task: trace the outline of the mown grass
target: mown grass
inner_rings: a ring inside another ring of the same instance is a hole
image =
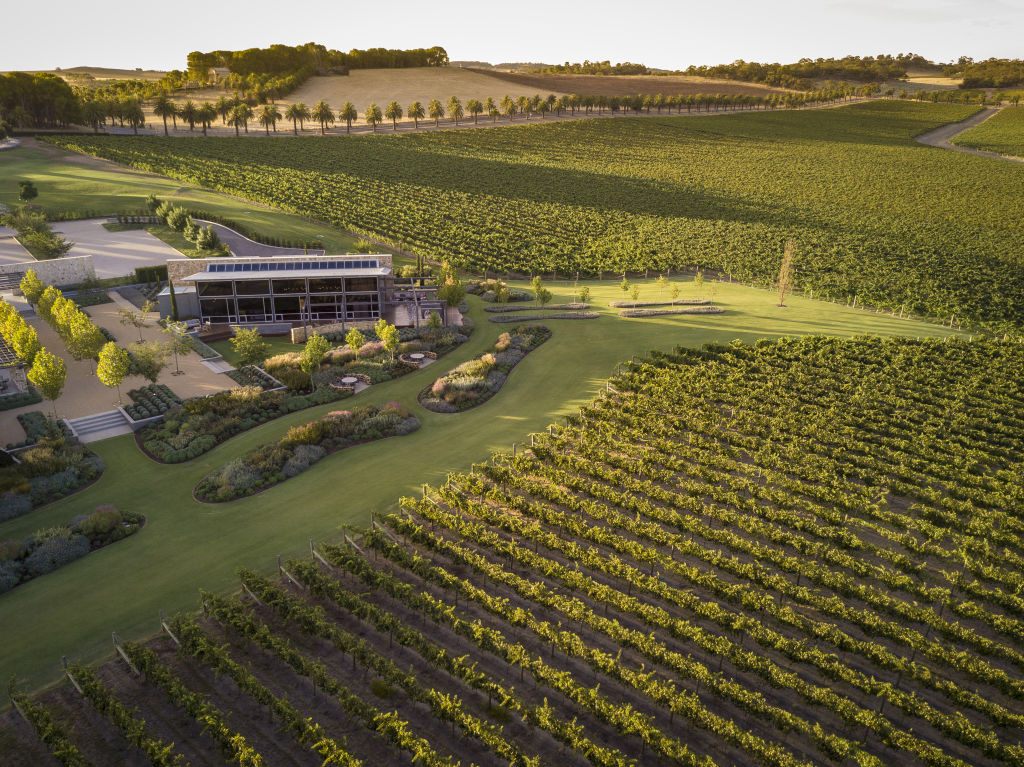
[[[26,146],[0,153],[0,177],[12,180],[0,186],[0,203],[13,207],[19,205],[17,180],[32,180],[40,193],[33,203],[52,215],[97,215],[136,214],[145,208],[146,199],[151,193],[186,208],[199,210],[234,221],[263,236],[295,241],[318,240],[329,253],[345,253],[352,250],[356,238],[331,226],[259,206],[250,202],[167,178],[84,157],[52,146],[26,142]]]
[[[223,592],[236,587],[235,568],[241,565],[270,571],[276,555],[299,555],[309,551],[309,540],[339,539],[341,525],[366,526],[372,513],[395,510],[400,494],[417,494],[422,483],[442,482],[447,472],[463,470],[569,414],[594,396],[619,362],[654,348],[821,333],[938,336],[951,331],[922,323],[795,296],[780,310],[775,294],[735,284],[716,285],[716,300],[729,310],[724,315],[620,319],[606,304],[622,297],[616,281],[589,282],[600,319],[584,321],[549,321],[554,335],[516,367],[503,390],[484,405],[456,415],[431,413],[416,403],[417,392],[456,365],[487,350],[506,326],[489,323],[478,299],[470,297],[471,314],[478,327],[469,342],[441,361],[400,379],[370,388],[345,403],[346,407],[398,400],[421,420],[423,428],[409,436],[362,445],[328,457],[307,472],[257,496],[215,506],[196,502],[190,494],[197,481],[211,470],[257,446],[280,438],[290,426],[311,420],[338,406],[333,404],[289,415],[234,438],[189,464],[170,466],[155,464],[140,452],[131,437],[120,437],[94,444],[108,466],[101,480],[83,492],[0,526],[0,540],[23,537],[40,528],[64,522],[105,502],[146,514],[149,523],[139,534],[0,596],[0,679],[14,674],[34,688],[57,679],[62,655],[90,662],[110,654],[110,631],[130,640],[156,632],[159,612],[194,608],[199,587]],[[551,285],[554,303],[572,300],[572,285]],[[659,290],[651,282],[643,285],[641,299],[656,299]],[[684,285],[683,297],[693,296],[692,285]]]

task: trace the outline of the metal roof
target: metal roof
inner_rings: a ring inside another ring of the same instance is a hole
[[[380,267],[367,269],[330,269],[246,272],[200,272],[180,279],[184,281],[200,282],[213,281],[250,281],[254,280],[318,278],[329,277],[387,277],[390,273],[390,269]]]

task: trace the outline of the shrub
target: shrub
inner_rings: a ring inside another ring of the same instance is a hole
[[[10,540],[0,542],[0,561],[7,560],[13,560],[18,558],[22,555],[24,548],[20,541]]]
[[[94,512],[79,524],[78,528],[81,533],[91,539],[98,538],[109,533],[122,523],[122,516],[115,506],[103,505],[96,508]]]
[[[1,594],[15,587],[20,582],[23,570],[22,564],[16,562],[4,560],[0,560],[0,594]]]
[[[18,492],[5,492],[0,495],[0,521],[4,521],[28,513],[32,508],[32,503],[30,497],[26,493]],[[30,486],[26,481],[27,490]]]
[[[318,445],[305,444],[301,444],[296,447],[293,455],[285,463],[282,469],[282,473],[287,477],[292,477],[308,469],[311,465],[319,460],[326,454],[326,450]]]
[[[310,445],[317,444],[323,440],[327,434],[327,430],[323,421],[313,421],[291,427],[284,438],[278,443],[284,447],[288,447],[298,445]]]
[[[281,368],[271,374],[286,387],[291,390],[309,390],[311,383],[311,376],[297,368]]]
[[[89,553],[91,547],[88,539],[81,535],[72,535],[66,538],[62,537],[52,538],[37,546],[25,560],[24,564],[26,573],[31,577],[36,577],[50,572]]]

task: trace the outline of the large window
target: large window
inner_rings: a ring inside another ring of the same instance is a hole
[[[232,282],[228,281],[213,281],[209,282],[200,282],[198,285],[198,293],[200,297],[207,296],[229,296],[233,295]]]
[[[306,292],[306,285],[304,279],[290,279],[288,280],[273,280],[273,290],[275,295],[288,294],[300,294]]]
[[[230,321],[234,321],[234,311],[233,302],[225,299],[205,299],[200,302],[203,317],[208,321],[215,324],[222,324]]]
[[[236,293],[239,295],[270,295],[270,284],[268,280],[240,280],[235,283],[236,287]]]
[[[274,314],[281,316],[282,319],[302,319],[301,314],[300,299],[297,297],[276,297],[273,299],[274,305]]]
[[[238,315],[241,321],[263,321],[265,316],[268,312],[265,303],[269,304],[270,299],[256,298],[237,298]]]
[[[345,278],[346,287],[345,288],[346,292],[376,292],[378,288],[376,277],[361,277],[357,278]]]
[[[342,278],[316,278],[312,277],[308,280],[310,293],[319,293],[342,292]]]

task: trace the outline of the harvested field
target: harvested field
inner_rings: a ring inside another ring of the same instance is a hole
[[[641,94],[657,95],[728,94],[767,95],[773,93],[786,93],[786,89],[728,80],[681,76],[618,76],[515,73],[473,69],[472,72],[503,81],[505,88],[518,87],[531,94],[572,93],[583,95],[627,96]]]

